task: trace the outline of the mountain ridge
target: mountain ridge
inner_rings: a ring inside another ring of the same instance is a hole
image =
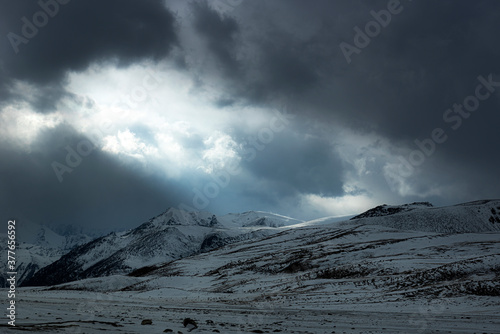
[[[238,226],[239,222],[234,215],[226,215],[220,218],[230,226],[223,225],[215,214],[207,212],[192,212],[184,211],[174,208],[168,208],[167,210],[135,228],[121,232],[112,232],[74,249],[56,261],[41,269],[22,285],[52,285],[86,278],[128,273],[143,266],[153,266],[161,262],[170,261],[208,251],[231,243],[260,237],[273,231],[279,226],[284,226],[286,222],[295,220],[289,217],[257,212],[251,216],[258,216],[263,225],[252,226]],[[279,217],[285,221],[281,224],[277,223]]]
[[[81,279],[119,274],[124,275],[145,266],[155,266],[161,263],[177,260],[185,257],[203,253],[241,241],[249,241],[275,234],[289,229],[308,227],[308,223],[290,217],[259,211],[250,211],[217,216],[208,212],[189,212],[171,208],[133,229],[121,232],[113,232],[76,248],[56,261],[41,269],[22,285],[53,285]],[[353,224],[362,225],[376,225],[399,230],[439,233],[479,233],[500,231],[500,200],[483,200],[443,207],[433,207],[429,202],[418,202],[397,206],[384,205],[373,208],[350,219],[338,222],[332,217],[331,222],[327,219],[316,226],[312,220],[310,226],[345,227]]]
[[[481,200],[448,206],[438,207],[433,207],[429,202],[420,202],[399,206],[390,206],[384,205],[376,207],[350,219],[350,220],[359,223],[384,226],[404,230],[411,230],[427,232],[450,233],[472,233],[493,232],[500,231],[500,200]]]

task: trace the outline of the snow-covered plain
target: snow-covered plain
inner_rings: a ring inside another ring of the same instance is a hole
[[[16,328],[35,332],[108,333],[134,333],[189,332],[183,325],[183,318],[193,318],[199,326],[191,332],[206,333],[418,333],[500,333],[500,235],[496,223],[484,224],[500,206],[499,200],[445,208],[420,208],[389,215],[383,219],[382,214],[372,217],[339,222],[334,219],[281,227],[273,233],[255,239],[229,244],[214,250],[151,267],[135,270],[133,274],[91,278],[50,287],[18,289]],[[456,224],[458,231],[449,231],[449,216],[460,219]],[[145,319],[151,319],[152,325],[140,325]],[[396,215],[406,216],[406,225],[399,225],[403,220]],[[428,215],[425,210],[435,210],[431,220]]]
[[[498,306],[492,298],[475,298],[465,297],[410,301],[401,303],[393,302],[344,304],[336,303],[314,302],[315,295],[303,295],[309,301],[288,306],[270,301],[255,301],[238,304],[212,300],[207,301],[196,298],[178,297],[172,300],[167,297],[128,292],[103,293],[80,291],[43,291],[36,289],[23,288],[19,299],[17,327],[21,332],[52,333],[161,333],[170,329],[174,333],[188,333],[181,322],[188,317],[194,319],[199,326],[191,333],[271,333],[275,332],[292,333],[500,333],[500,318],[498,314]],[[152,319],[152,325],[140,325],[144,319]],[[5,325],[0,325],[0,331],[13,332],[7,330]]]

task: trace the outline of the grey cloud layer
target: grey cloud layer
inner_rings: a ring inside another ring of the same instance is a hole
[[[0,1],[0,105],[27,102],[38,112],[52,112],[61,97],[77,98],[63,88],[69,71],[82,71],[94,63],[108,63],[123,66],[146,60],[159,61],[167,56],[176,42],[175,21],[174,16],[161,1],[148,0],[142,1],[127,0],[123,1],[71,1],[66,4],[53,1],[43,1],[55,14],[25,42],[15,44],[18,53],[7,36],[11,33],[26,39],[22,29],[26,21],[32,22],[37,12],[45,12],[37,1]],[[134,225],[171,204],[184,198],[182,187],[174,182],[165,182],[159,175],[144,175],[139,170],[128,167],[105,153],[96,150],[83,161],[62,183],[58,182],[51,165],[55,160],[63,163],[67,152],[63,149],[67,144],[75,146],[82,138],[76,129],[62,125],[49,133],[41,134],[29,152],[19,151],[9,143],[1,143],[2,219],[12,215],[20,220],[31,220],[38,223],[73,224],[94,228],[121,228]],[[32,85],[33,91],[28,94],[16,90],[14,84],[20,81]]]
[[[112,62],[121,67],[140,61],[149,59],[157,61],[166,56],[176,42],[175,23],[173,14],[167,10],[162,1],[151,0],[139,1],[130,0],[120,1],[116,0],[98,1],[99,0],[61,2],[51,1],[40,1],[48,6],[42,6],[36,1],[7,1],[0,2],[0,33],[2,37],[0,47],[2,90],[5,99],[13,80],[23,80],[36,85],[41,91],[40,95],[45,95],[48,91],[53,102],[57,102],[57,94],[64,95],[63,83],[68,71],[84,71],[91,63],[102,62]],[[44,15],[49,19],[38,28],[34,22],[44,23],[36,14],[48,12],[42,8],[48,8],[54,15]],[[34,105],[38,110],[47,110],[47,99],[39,98]],[[17,37],[12,37],[12,33],[26,40],[20,43]],[[10,96],[15,98],[17,94],[13,92]],[[44,88],[49,84],[49,89]]]
[[[280,198],[293,203],[303,194],[342,196],[344,176],[353,168],[336,154],[332,141],[336,134],[314,133],[313,121],[362,133],[372,133],[409,152],[417,148],[413,141],[428,138],[434,128],[445,128],[448,138],[423,165],[419,178],[407,180],[419,192],[424,193],[433,186],[440,185],[449,191],[431,198],[444,203],[487,197],[498,197],[500,155],[496,154],[500,136],[498,129],[500,118],[499,91],[495,92],[455,131],[443,119],[443,112],[473,93],[479,83],[478,76],[494,75],[494,80],[500,81],[500,44],[497,36],[500,26],[500,3],[493,1],[401,1],[402,11],[358,54],[353,54],[351,64],[347,62],[339,46],[341,42],[354,43],[355,25],[363,29],[373,18],[370,12],[386,9],[389,1],[245,1],[230,12],[221,14],[202,1],[194,1],[184,5],[191,16],[176,15],[159,1],[73,1],[59,8],[59,12],[27,45],[21,44],[17,55],[5,36],[10,30],[19,34],[23,15],[29,18],[40,8],[34,1],[4,1],[0,3],[0,80],[0,97],[3,103],[26,100],[26,96],[12,90],[14,80],[25,80],[37,86],[38,95],[30,101],[37,111],[49,111],[60,96],[69,94],[63,89],[68,71],[82,71],[95,61],[125,66],[145,60],[160,61],[174,57],[170,51],[175,47],[178,66],[192,75],[198,85],[195,90],[216,83],[221,86],[220,97],[213,103],[228,110],[238,105],[267,107],[276,99],[284,99],[301,117],[289,131],[316,135],[308,141],[283,132],[252,161],[242,163],[245,173],[233,179],[231,184],[210,207],[222,211],[235,211],[231,207],[252,209],[280,207]],[[25,173],[28,177],[13,179],[25,190],[29,183],[40,184],[38,196],[52,199],[42,211],[42,204],[30,215],[48,217],[61,198],[54,176],[36,169],[37,161],[4,147],[4,153],[13,158],[1,163],[4,171]],[[162,180],[163,191],[150,179],[141,184],[141,170],[128,170],[113,177],[111,189],[121,192],[122,183],[141,189],[138,193],[150,202],[171,205],[191,201],[192,180],[171,184]],[[359,192],[384,195],[380,202],[415,200],[416,196],[404,198],[389,190],[381,170],[382,162],[377,162],[371,178]],[[67,201],[72,201],[59,217],[74,217],[78,207],[96,207],[94,203],[80,200],[98,192],[88,192],[78,184],[65,186]],[[115,162],[98,164],[111,158],[95,151],[88,173],[98,173],[94,180],[105,180],[124,167]],[[102,209],[111,216],[115,206],[122,207],[122,198],[113,199],[111,190],[106,198],[111,207]],[[41,140],[39,151],[50,156],[55,148]],[[18,191],[10,204],[33,200]],[[245,206],[226,194],[238,195],[250,205]],[[253,189],[248,185],[257,180],[261,181],[261,189]],[[124,203],[140,202],[139,198],[130,197]],[[190,42],[197,44],[194,49],[185,46]],[[10,190],[16,185],[8,181]],[[98,217],[96,213],[84,217]]]
[[[462,104],[467,96],[473,95],[480,75],[486,78],[492,73],[496,86],[500,81],[500,45],[495,32],[500,29],[500,4],[493,1],[478,1],[400,2],[401,13],[393,16],[390,24],[381,31],[360,54],[354,54],[349,65],[338,45],[343,41],[354,44],[355,26],[362,28],[375,18],[369,12],[387,9],[388,1],[357,1],[348,3],[317,1],[313,2],[251,1],[237,8],[238,35],[226,51],[234,53],[231,59],[237,59],[244,71],[236,77],[226,76],[230,69],[219,73],[228,81],[227,90],[252,104],[283,96],[302,113],[310,117],[346,126],[359,131],[373,131],[400,146],[413,150],[418,148],[413,141],[429,138],[434,128],[442,128],[448,136],[447,142],[437,146],[433,163],[423,164],[423,177],[437,182],[439,173],[445,170],[455,176],[456,184],[462,184],[470,193],[462,194],[461,199],[497,193],[492,185],[500,181],[496,167],[500,161],[498,155],[493,153],[500,137],[497,126],[500,120],[499,88],[467,118],[457,130],[453,130],[454,121],[442,119],[446,110],[456,104]],[[224,39],[226,32],[215,29],[204,31],[208,40]],[[253,52],[244,54],[249,44]],[[463,175],[482,175],[468,178]]]
[[[37,139],[37,143],[31,147],[29,152],[15,150],[6,145],[0,145],[0,153],[2,160],[0,167],[1,195],[0,210],[3,220],[11,218],[39,223],[58,225],[75,225],[106,232],[109,228],[120,228],[135,226],[139,222],[147,220],[155,213],[161,212],[167,206],[178,201],[186,201],[190,199],[182,184],[175,181],[165,182],[163,177],[154,173],[145,174],[141,172],[140,166],[126,166],[121,161],[98,150],[94,150],[86,156],[82,157],[80,164],[69,173],[64,173],[64,182],[58,182],[51,165],[55,161],[66,165],[67,146],[76,151],[78,144],[87,139],[77,135],[75,129],[63,125],[41,134]]]

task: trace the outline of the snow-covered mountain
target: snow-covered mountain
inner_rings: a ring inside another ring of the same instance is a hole
[[[368,210],[365,212],[355,216],[351,218],[352,220],[357,219],[375,217],[379,217],[386,216],[398,213],[407,212],[417,209],[434,207],[431,203],[427,202],[413,202],[415,203],[406,204],[395,206],[391,206],[384,204]]]
[[[16,246],[15,254],[16,262],[16,268],[18,284],[22,284],[25,280],[29,279],[40,269],[52,263],[71,250],[75,246],[86,243],[93,239],[91,236],[79,232],[74,234],[70,233],[66,233],[62,235],[43,225],[25,222],[18,222],[17,227],[17,240],[21,242]],[[0,280],[0,287],[6,287],[6,278],[7,266],[7,262],[3,261],[0,266],[1,273]],[[7,234],[0,234],[0,240],[7,240]]]
[[[339,332],[352,333],[366,332],[411,333],[436,332],[471,333],[477,332],[498,333],[500,296],[500,232],[497,220],[500,214],[500,200],[475,202],[440,208],[418,204],[379,208],[360,218],[339,222],[334,218],[292,225],[279,228],[264,228],[261,233],[243,241],[227,243],[210,251],[139,268],[128,274],[90,278],[33,291],[32,302],[34,306],[43,297],[54,301],[51,313],[69,317],[66,309],[60,307],[61,300],[69,300],[64,304],[68,307],[90,293],[114,307],[99,309],[99,323],[87,318],[68,321],[57,326],[83,326],[87,332],[119,332],[140,333],[145,329],[140,325],[145,313],[152,323],[149,332],[183,332],[180,316],[196,319],[199,332],[256,333],[272,332],[323,333]],[[212,229],[209,233],[216,233],[222,223],[208,216],[192,216],[200,225],[166,219],[171,216],[165,213],[163,218],[155,219],[118,237],[132,238],[136,234],[147,235],[150,228],[158,234],[169,228],[191,227]],[[246,214],[229,216],[234,225],[241,226],[247,221]],[[142,240],[142,249],[150,249],[147,240]],[[83,305],[95,305],[92,299]]]
[[[385,205],[374,208],[352,218],[351,220],[361,224],[379,225],[404,230],[411,230],[444,233],[478,233],[496,231],[500,231],[500,200],[484,200],[443,207],[434,207],[429,203],[415,203],[399,206],[389,206]]]
[[[231,244],[214,251],[175,261],[143,271],[138,280],[131,285],[129,281],[119,288],[146,294],[154,289],[156,293],[166,297],[176,289],[184,291],[184,296],[216,296],[226,303],[239,304],[260,300],[272,300],[277,308],[292,303],[307,305],[312,299],[316,305],[374,303],[385,301],[409,302],[414,298],[485,296],[500,296],[500,241],[498,232],[445,234],[433,232],[406,231],[352,221],[342,226],[326,226],[289,229],[260,239]]]
[[[353,224],[382,226],[407,231],[433,232],[438,233],[476,233],[500,231],[500,201],[490,200],[437,208],[426,202],[395,206],[379,206],[355,217],[348,221],[338,222],[336,218],[322,220],[320,225],[317,221],[305,222],[280,215],[257,211],[253,211],[236,214],[229,214],[219,217],[207,212],[188,212],[172,208],[134,229],[118,233],[112,233],[75,248],[25,281],[23,285],[53,285],[87,278],[130,273],[135,270],[146,266],[154,269],[157,265],[205,252],[240,241],[248,241],[278,233],[291,228],[297,228],[310,226],[335,226],[339,228]],[[53,258],[45,258],[46,264]]]
[[[187,212],[175,208],[171,208],[134,229],[118,233],[111,233],[74,249],[57,261],[44,268],[31,278],[23,283],[26,285],[52,285],[92,277],[106,276],[116,274],[127,274],[136,269],[146,266],[151,266],[208,251],[227,244],[259,237],[273,233],[276,229],[271,227],[284,226],[293,222],[301,222],[292,218],[261,212],[248,212],[238,215],[230,214],[219,218],[209,212]]]
[[[221,223],[228,227],[275,227],[273,228],[288,226],[303,223],[304,221],[272,213],[265,212],[259,211],[248,211],[243,213],[231,213],[218,218]]]

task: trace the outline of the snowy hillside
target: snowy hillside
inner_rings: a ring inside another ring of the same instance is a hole
[[[330,225],[338,227],[349,226],[353,223],[364,225],[377,225],[402,230],[443,233],[475,233],[500,231],[500,201],[489,200],[462,204],[453,206],[437,208],[426,202],[414,203],[398,206],[380,206],[354,217],[350,220],[338,222],[339,218],[327,218],[306,222],[275,214],[257,211],[251,211],[238,214],[229,214],[219,217],[207,212],[188,212],[172,208],[134,229],[123,232],[110,234],[78,247],[25,281],[24,285],[52,285],[87,278],[129,273],[134,270],[146,266],[154,267],[159,264],[201,253],[243,240],[250,240],[274,234],[290,228],[297,228],[311,226],[326,226]],[[27,263],[37,263],[37,269],[52,262],[55,257],[46,256],[39,259],[30,259]],[[31,277],[35,270],[26,265],[25,269]]]
[[[481,232],[500,231],[500,200],[485,200],[444,207],[433,208],[429,203],[414,203],[410,205],[396,206],[379,206],[353,218],[351,220],[361,224],[379,225],[398,229],[445,233],[470,233]]]
[[[255,333],[275,332],[298,333],[439,333],[500,333],[500,317],[497,312],[500,301],[500,233],[489,220],[499,201],[484,201],[442,208],[418,207],[383,216],[378,215],[341,222],[322,220],[320,225],[268,229],[276,232],[224,245],[211,251],[138,269],[129,274],[87,279],[48,288],[22,291],[30,303],[37,306],[43,299],[44,307],[68,321],[38,326],[55,331],[75,326],[88,332],[139,333],[146,331],[141,321],[152,319],[146,332],[186,332],[181,319],[189,317],[195,320],[199,327],[192,332]],[[74,305],[79,302],[83,308],[95,305],[95,300],[114,307],[101,308],[90,316],[79,311]],[[440,220],[446,231],[430,232],[426,229],[441,230]],[[484,224],[484,218],[494,228]],[[407,218],[394,219],[400,214]],[[468,230],[483,230],[476,232],[463,232]],[[402,228],[394,228],[397,222]],[[31,319],[35,315],[25,314]]]
[[[146,291],[161,288],[166,297],[171,289],[182,289],[188,294],[198,294],[202,291],[217,294],[227,302],[240,303],[247,301],[271,298],[278,305],[285,305],[292,300],[296,303],[305,303],[312,297],[319,306],[324,302],[331,304],[366,303],[382,301],[404,301],[409,298],[483,296],[500,296],[500,241],[499,232],[447,234],[398,230],[381,226],[361,225],[355,221],[340,227],[317,227],[289,229],[262,239],[229,245],[211,252],[169,263],[141,274],[148,279],[128,288],[137,291]]]
[[[229,215],[222,217],[222,222],[213,214],[206,212],[188,212],[172,208],[134,229],[118,233],[112,233],[76,248],[59,260],[44,268],[32,278],[24,282],[25,285],[47,285],[63,283],[86,278],[128,273],[143,266],[151,266],[208,251],[221,246],[243,240],[257,238],[273,233],[273,229],[265,228],[272,226],[282,226],[297,220],[287,217],[259,212],[248,212],[241,216]],[[264,223],[260,224],[258,219],[263,219]]]
[[[392,206],[385,204],[378,206],[356,216],[350,219],[355,219],[375,217],[379,217],[386,216],[398,213],[407,212],[417,209],[422,209],[433,207],[432,203],[426,202],[415,202],[413,203],[400,205],[398,206]]]

